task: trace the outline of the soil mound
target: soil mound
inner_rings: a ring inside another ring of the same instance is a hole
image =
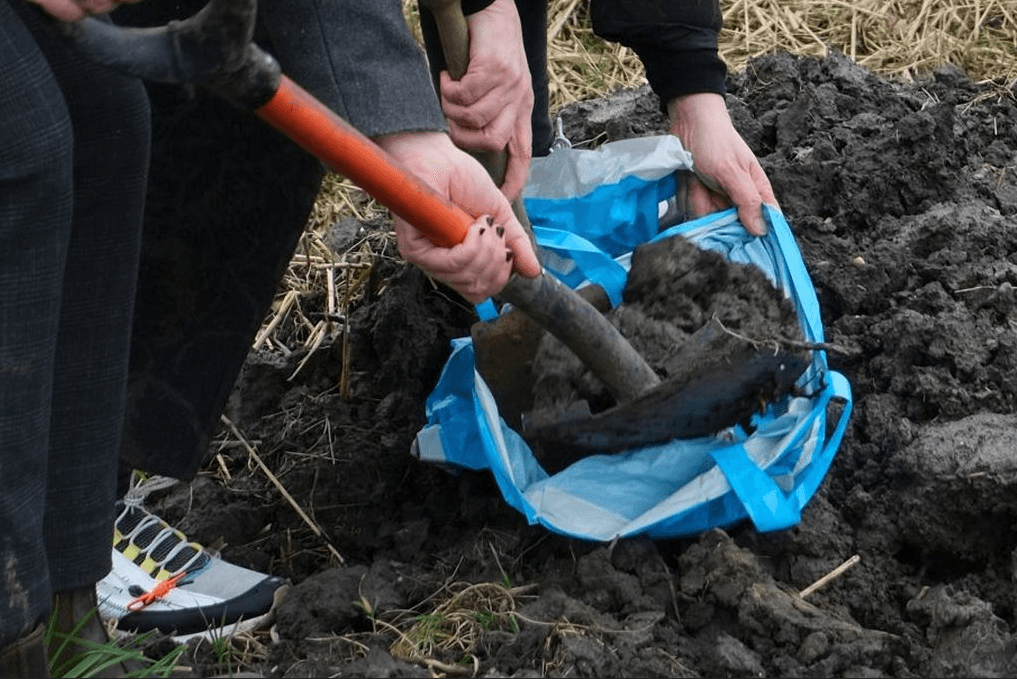
[[[159,499],[162,513],[205,544],[224,539],[226,558],[291,578],[295,587],[279,609],[268,654],[274,676],[783,676],[1014,676],[1016,672],[1017,499],[1017,92],[989,92],[949,67],[913,84],[887,81],[835,54],[819,60],[779,53],[755,59],[730,79],[729,104],[738,128],[762,162],[797,238],[818,294],[828,341],[851,351],[829,354],[830,367],[844,374],[854,387],[855,411],[828,477],[794,529],[763,535],[742,524],[683,541],[625,540],[609,546],[570,540],[533,527],[507,506],[486,473],[451,473],[413,460],[408,449],[424,419],[423,404],[447,356],[450,338],[468,334],[472,311],[395,258],[380,258],[370,296],[349,317],[348,346],[318,352],[292,381],[293,364],[252,353],[229,413],[263,458],[346,561],[338,565],[324,542],[258,473],[242,447],[217,447],[208,475]],[[562,113],[565,133],[576,145],[666,131],[654,95],[639,89],[571,106]],[[801,592],[854,555],[858,563],[803,598]],[[351,397],[341,398],[334,387],[342,360],[352,367]],[[215,669],[207,656],[196,666]]]

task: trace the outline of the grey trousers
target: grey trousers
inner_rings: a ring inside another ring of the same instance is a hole
[[[140,83],[97,67],[66,49],[42,28],[38,8],[20,0],[0,0],[0,564],[0,647],[31,630],[49,611],[51,592],[87,586],[109,572],[116,465],[122,422],[129,341],[148,161],[148,101]]]

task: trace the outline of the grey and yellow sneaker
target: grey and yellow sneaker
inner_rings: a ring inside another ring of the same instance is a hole
[[[141,499],[128,493],[121,505],[114,527],[111,572],[95,586],[100,613],[104,618],[116,620],[116,629],[126,632],[142,632],[158,630],[181,642],[197,637],[211,639],[257,628],[268,623],[275,606],[288,588],[284,580],[232,564],[214,555],[141,506]]]

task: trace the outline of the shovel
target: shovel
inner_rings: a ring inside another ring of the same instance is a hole
[[[531,367],[544,328],[523,311],[509,311],[492,320],[477,322],[470,328],[476,368],[490,389],[499,407],[499,413],[509,426],[519,430],[522,424],[522,417],[532,404],[531,394],[534,377]],[[420,0],[433,14],[447,70],[451,78],[457,80],[462,78],[469,66],[470,40],[468,25],[459,0]],[[507,162],[507,152],[503,149],[497,152],[471,152],[485,168],[496,184],[500,186],[504,179]],[[610,309],[610,302],[605,292],[598,286],[587,286],[581,293],[600,313]],[[513,211],[534,242],[530,223],[521,198],[517,198],[512,203]]]
[[[421,231],[437,246],[450,247],[462,241],[474,220],[399,165],[397,161],[283,74],[277,62],[252,42],[257,0],[210,0],[204,8],[187,20],[149,29],[126,29],[92,18],[60,26],[70,42],[87,57],[121,71],[149,81],[199,85],[257,115]],[[546,431],[546,440],[567,450],[572,443],[616,449],[618,424],[639,414],[639,429],[625,434],[622,445],[645,445],[687,436],[713,433],[754,413],[760,380],[770,386],[787,384],[800,374],[798,363],[771,356],[769,360],[752,360],[758,350],[734,358],[718,332],[698,343],[697,350],[702,356],[718,356],[724,370],[700,372],[661,384],[659,376],[590,301],[545,273],[532,280],[514,274],[499,295],[518,311],[562,341],[602,381],[620,405],[597,415],[561,422],[542,423],[535,431]],[[608,432],[606,439],[587,436],[590,431]],[[701,417],[722,412],[722,417]]]
[[[578,401],[566,410],[532,411],[532,365],[544,329],[522,310],[511,310],[490,321],[475,323],[471,330],[476,367],[494,395],[503,419],[541,449],[541,462],[557,467],[592,452],[610,452],[655,442],[713,434],[757,411],[759,399],[788,391],[809,362],[807,355],[783,351],[761,353],[755,345],[724,330],[716,320],[705,324],[669,361],[666,380],[658,385],[649,384],[633,398],[594,416],[585,401]],[[433,14],[449,76],[458,81],[469,67],[470,35],[460,0],[420,0]],[[679,181],[676,199],[669,204],[669,212],[661,217],[661,228],[684,218],[688,211],[687,181]],[[504,149],[498,152],[474,153],[498,185],[503,181],[508,156]],[[610,299],[601,287],[591,283],[578,292],[602,313],[610,310]],[[512,207],[527,231],[532,229],[521,200],[517,198]]]

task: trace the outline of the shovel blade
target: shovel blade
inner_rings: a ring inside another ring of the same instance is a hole
[[[545,333],[545,328],[519,309],[511,309],[492,320],[475,323],[471,329],[476,368],[491,391],[499,407],[499,413],[509,426],[518,431],[521,426],[521,415],[532,408],[534,376],[532,368],[541,338]],[[602,313],[610,309],[610,301],[605,291],[596,284],[577,289],[577,293]]]

